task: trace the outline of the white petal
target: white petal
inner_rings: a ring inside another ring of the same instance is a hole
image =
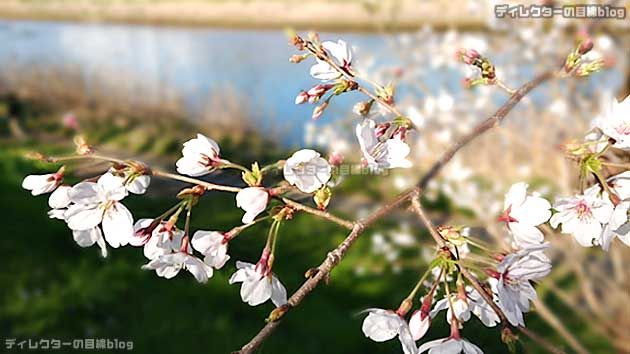
[[[87,230],[95,227],[102,221],[103,215],[103,211],[96,205],[87,205],[73,204],[65,211],[65,218],[70,229],[75,230]]]
[[[99,193],[99,189],[97,184],[93,182],[80,182],[72,187],[68,194],[71,201],[78,204],[95,204],[100,202]]]
[[[68,207],[71,202],[70,198],[68,193],[71,188],[70,186],[59,186],[50,196],[48,202],[49,206],[53,209],[60,209]]]
[[[129,241],[134,235],[133,226],[133,217],[127,208],[120,203],[113,203],[106,211],[103,217],[103,221],[102,223],[105,240],[114,248],[127,245]]]
[[[518,182],[520,183],[513,184],[508,192],[505,197],[504,206],[504,210],[507,210],[510,206],[514,207],[519,206],[525,202],[528,185],[523,182]]]
[[[48,174],[44,175],[30,175],[25,177],[22,183],[22,188],[29,190],[31,190],[31,195],[35,196],[51,192],[57,187],[60,181],[55,180],[55,174]]]
[[[116,176],[110,173],[105,173],[98,179],[97,183],[105,199],[111,201],[120,201],[127,195],[127,191],[124,185],[124,180],[122,177]]]
[[[400,326],[398,315],[392,312],[383,310],[372,310],[364,320],[362,327],[362,330],[365,336],[377,342],[383,342],[394,338],[398,333]]]
[[[287,293],[285,288],[278,279],[274,276],[272,276],[272,282],[271,284],[272,288],[271,299],[274,304],[277,307],[284,306],[287,302]]]
[[[126,185],[127,190],[132,193],[137,194],[144,194],[148,188],[150,184],[152,178],[148,175],[142,175],[136,177],[130,182]]]

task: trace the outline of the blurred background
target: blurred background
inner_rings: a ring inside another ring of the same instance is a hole
[[[612,97],[623,98],[630,92],[630,20],[530,19],[495,19],[494,4],[516,2],[473,0],[386,1],[368,0],[202,0],[181,2],[172,0],[2,0],[0,4],[0,188],[2,194],[0,252],[4,267],[0,275],[0,338],[115,338],[134,341],[134,352],[226,353],[242,347],[263,325],[271,304],[252,308],[240,301],[239,288],[227,282],[235,267],[231,261],[203,286],[186,273],[167,281],[139,268],[146,262],[140,250],[129,247],[116,250],[103,260],[95,248],[80,249],[62,221],[48,219],[46,197],[34,198],[19,186],[25,174],[50,172],[59,167],[25,160],[27,151],[66,155],[74,150],[73,137],[80,133],[101,151],[122,158],[135,158],[173,171],[183,142],[200,132],[218,141],[224,157],[245,165],[257,160],[262,164],[285,158],[300,147],[312,147],[325,154],[341,152],[349,162],[360,160],[352,126],[358,122],[351,105],[366,98],[351,92],[336,99],[318,122],[311,122],[312,105],[293,105],[296,94],[318,83],[308,75],[309,63],[291,64],[287,60],[295,51],[287,43],[285,29],[318,30],[323,40],[345,39],[354,49],[353,66],[373,80],[397,85],[397,106],[422,129],[409,135],[415,168],[378,177],[350,176],[335,188],[331,211],[352,219],[365,215],[384,201],[412,185],[451,141],[494,112],[508,96],[496,87],[462,88],[462,79],[474,76],[454,55],[458,48],[473,48],[494,61],[499,79],[514,89],[538,73],[558,66],[575,45],[576,32],[588,27],[596,45],[590,56],[604,59],[608,69],[591,77],[546,83],[521,102],[505,123],[462,151],[429,189],[424,201],[436,223],[472,226],[471,233],[492,243],[499,250],[506,245],[506,231],[495,220],[509,186],[522,180],[549,199],[574,193],[577,183],[577,165],[565,159],[559,145],[582,137]],[[319,287],[261,348],[260,353],[399,353],[398,341],[377,344],[362,336],[360,310],[370,307],[396,307],[426,267],[433,246],[420,225],[402,211],[366,232],[332,274],[330,285]],[[554,273],[537,286],[540,300],[526,319],[528,326],[572,353],[630,353],[630,309],[629,250],[619,242],[608,252],[580,247],[568,236],[546,229],[547,238],[553,245]],[[274,270],[291,293],[303,282],[303,272],[317,265],[345,236],[344,230],[306,215],[299,215],[282,229]],[[191,229],[228,230],[240,223],[241,213],[230,194],[209,193],[195,210]],[[157,216],[173,204],[181,184],[154,180],[147,195],[124,200],[136,219]],[[268,225],[262,224],[246,231],[229,248],[233,259],[253,261],[260,255]],[[486,329],[473,319],[466,324],[465,335],[489,353],[507,353],[498,329]],[[95,163],[73,171],[73,182],[102,173],[107,166]],[[210,175],[207,179],[235,185],[240,183],[238,173],[227,172]],[[447,327],[441,315],[427,338],[445,337]],[[517,352],[542,353],[541,349],[524,339]],[[617,1],[616,5],[629,8],[629,1]]]

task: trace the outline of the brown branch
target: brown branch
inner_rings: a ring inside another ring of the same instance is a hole
[[[351,232],[337,248],[330,252],[322,264],[318,267],[317,272],[304,283],[288,300],[288,305],[276,319],[267,323],[252,340],[235,353],[242,354],[252,354],[260,345],[279,325],[283,316],[302,301],[307,295],[311,293],[322,280],[328,278],[332,270],[344,256],[349,248],[359,237],[366,228],[386,215],[394,209],[413,198],[418,197],[426,186],[454,156],[460,149],[485,132],[500,123],[521,99],[533,89],[554,76],[554,72],[546,72],[522,86],[498,109],[496,113],[475,127],[472,131],[455,142],[434,164],[415,187],[402,193],[389,203],[378,209],[362,222],[357,222]],[[438,244],[445,243],[439,235],[432,235]],[[561,351],[551,351],[556,354],[565,354]]]
[[[317,216],[335,223],[348,229],[352,230],[354,226],[354,223],[350,221],[341,218],[322,210],[316,209],[297,202],[293,200],[288,198],[282,197],[281,200],[288,206],[289,206],[295,210],[305,212]]]

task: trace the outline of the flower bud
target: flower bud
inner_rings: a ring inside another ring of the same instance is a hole
[[[312,118],[314,120],[318,120],[322,115],[328,104],[327,102],[324,102],[320,105],[315,107],[314,111],[313,109]]]
[[[589,37],[588,37],[582,41],[581,42],[578,48],[578,53],[582,55],[586,54],[587,53],[592,50],[593,46],[594,46],[593,43],[592,39]]]
[[[290,305],[289,304],[285,304],[273,310],[270,314],[266,320],[266,322],[273,322],[278,320],[282,317],[283,317],[285,313],[289,311],[290,307]]]
[[[294,54],[296,55],[292,55],[289,59],[289,62],[296,64],[301,62],[306,59],[308,55],[302,55]]]
[[[380,138],[385,135],[385,134],[390,127],[391,125],[391,123],[387,122],[388,123],[384,123],[376,125],[375,130],[375,134],[377,139]]]
[[[409,312],[413,305],[413,301],[411,299],[407,298],[406,299],[402,301],[399,307],[396,311],[396,312],[399,316],[403,316],[403,317]]]
[[[332,152],[329,156],[328,162],[332,165],[330,166],[336,167],[340,166],[343,163],[344,159],[343,155],[341,153],[337,152]]]
[[[308,92],[302,91],[296,96],[295,100],[295,104],[297,105],[302,104],[308,100],[309,98]]]
[[[353,108],[353,112],[358,115],[364,117],[368,115],[371,109],[373,102],[372,100],[368,101],[364,101],[356,103]]]
[[[314,196],[314,201],[319,209],[321,210],[325,210],[329,203],[331,199],[332,195],[331,189],[327,186],[325,186],[316,191],[316,192]]]

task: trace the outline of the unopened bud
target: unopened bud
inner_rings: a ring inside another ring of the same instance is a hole
[[[296,55],[292,55],[289,59],[289,62],[296,64],[301,62],[307,58],[309,56],[306,54],[302,55],[294,54]]]
[[[411,309],[413,305],[413,301],[411,299],[407,298],[408,299],[403,300],[400,305],[396,312],[398,315],[404,317]]]
[[[76,147],[76,150],[75,150],[78,155],[87,155],[92,153],[93,151],[92,147],[90,147],[87,143],[87,142],[83,136],[78,135],[74,138],[74,142]]]
[[[465,63],[469,65],[471,65],[475,64],[476,60],[482,57],[480,55],[476,50],[472,49],[460,49],[458,52],[459,58]]]
[[[332,152],[329,156],[328,162],[334,167],[338,167],[339,166],[343,163],[344,159],[343,155],[341,153],[337,152]]]
[[[278,320],[284,316],[290,309],[292,307],[288,304],[285,304],[273,310],[270,314],[266,320],[266,322],[273,322]]]
[[[372,100],[368,101],[364,101],[356,103],[353,108],[353,112],[358,115],[364,117],[368,115],[371,109],[373,102]]]
[[[295,104],[297,105],[302,104],[308,100],[309,100],[309,96],[307,92],[303,91],[302,91],[296,96],[295,100]]]
[[[578,48],[578,53],[582,55],[583,55],[587,53],[592,50],[593,46],[594,46],[593,43],[592,39],[589,37],[581,41],[581,42]]]
[[[388,123],[383,123],[376,125],[375,130],[375,134],[377,139],[380,138],[385,135],[388,129],[390,128],[391,124],[392,123],[386,122]]]
[[[319,209],[321,210],[325,210],[328,205],[330,201],[332,196],[332,192],[330,188],[327,186],[325,186],[316,191],[316,192],[314,196],[314,201]]]
[[[324,102],[320,105],[315,107],[312,114],[312,119],[314,120],[318,120],[322,115],[328,104],[327,102]]]

